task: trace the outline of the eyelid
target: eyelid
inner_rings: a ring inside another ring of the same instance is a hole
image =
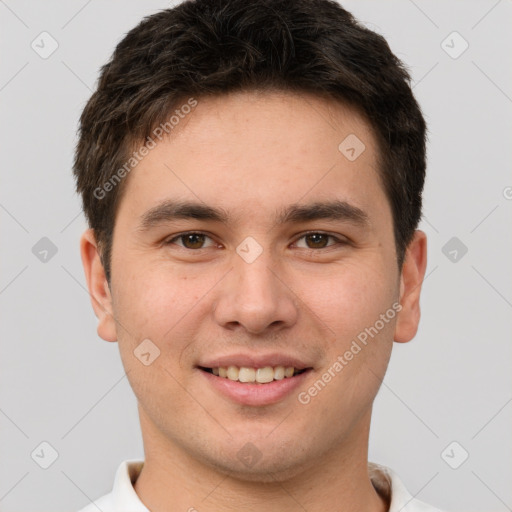
[[[317,252],[338,245],[348,244],[349,240],[345,237],[341,235],[336,235],[320,230],[310,230],[300,234],[293,243],[296,244],[300,240],[311,234],[317,234],[324,235],[334,240],[336,243],[320,248],[310,248],[306,247],[302,249]],[[196,252],[209,248],[207,247],[202,247],[198,249],[190,249],[181,245],[175,244],[175,241],[180,239],[186,235],[195,234],[203,235],[211,240],[215,243],[215,241],[211,235],[206,232],[194,230],[175,234],[172,238],[164,240],[163,245],[174,244],[188,251],[192,251]]]
[[[196,234],[203,235],[208,238],[210,238],[215,244],[215,241],[211,235],[206,232],[194,230],[190,231],[184,232],[172,236],[172,238],[167,238],[163,241],[163,245],[168,245],[173,244],[177,245],[182,248],[189,251],[193,251],[197,252],[207,248],[209,247],[203,247],[199,249],[189,249],[181,245],[176,244],[174,240],[178,240],[187,235]]]
[[[306,232],[301,233],[297,238],[294,243],[296,243],[303,238],[309,235],[314,234],[318,234],[327,236],[328,238],[332,238],[336,243],[329,245],[324,248],[303,248],[306,250],[317,252],[321,251],[323,249],[334,247],[338,245],[348,244],[350,240],[342,235],[336,235],[320,230],[311,230]]]

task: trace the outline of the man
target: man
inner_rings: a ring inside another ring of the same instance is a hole
[[[386,371],[393,344],[413,339],[420,318],[419,297],[426,266],[426,236],[418,228],[425,171],[425,122],[410,89],[408,74],[382,37],[364,28],[334,1],[326,0],[191,0],[147,18],[120,42],[110,62],[103,67],[97,90],[83,111],[74,170],[90,228],[81,239],[81,255],[101,338],[117,342],[128,379],[137,398],[146,459],[124,461],[119,467],[112,492],[82,510],[87,511],[319,511],[424,512],[437,510],[411,497],[393,470],[368,462],[368,439],[373,401]]]

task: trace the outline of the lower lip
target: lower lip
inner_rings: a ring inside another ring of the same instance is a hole
[[[242,383],[238,381],[233,381],[227,378],[215,376],[211,373],[198,369],[198,370],[216,390],[239,404],[253,406],[262,406],[277,403],[289,395],[301,385],[312,370],[310,368],[302,373],[295,376],[272,381],[272,382],[263,384],[255,383]]]

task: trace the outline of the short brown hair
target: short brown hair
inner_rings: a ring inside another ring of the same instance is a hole
[[[197,98],[247,90],[276,90],[313,93],[349,103],[369,121],[378,139],[381,179],[392,210],[398,266],[402,266],[405,251],[420,220],[426,161],[426,124],[410,87],[410,76],[402,63],[391,51],[385,39],[357,22],[353,16],[333,0],[187,0],[173,8],[161,11],[146,18],[128,33],[118,45],[110,61],[102,67],[97,88],[85,107],[80,119],[79,139],[75,153],[74,172],[88,222],[95,231],[108,281],[110,278],[110,257],[115,216],[125,180],[118,179],[134,148],[148,139],[155,127],[166,122],[171,112],[189,97]]]

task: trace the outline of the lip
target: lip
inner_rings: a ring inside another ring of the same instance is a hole
[[[291,367],[292,366],[298,370],[302,370],[313,366],[295,357],[284,354],[273,353],[267,354],[245,354],[239,353],[229,355],[219,356],[209,360],[202,361],[196,366],[207,368],[227,367],[231,365],[239,367],[260,368],[268,366],[276,367],[277,366]]]
[[[233,381],[227,378],[216,376],[197,367],[197,371],[206,379],[206,384],[212,386],[214,390],[235,402],[242,405],[257,406],[262,406],[274,404],[282,400],[291,394],[302,384],[312,371],[311,367],[300,374],[280,380],[275,380],[269,383],[264,384],[254,383],[242,383],[238,381]],[[288,365],[293,367],[293,364]]]

